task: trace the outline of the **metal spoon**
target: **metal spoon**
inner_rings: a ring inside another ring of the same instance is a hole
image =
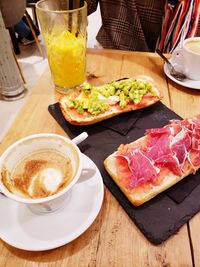
[[[179,71],[175,70],[174,66],[171,63],[163,54],[159,49],[156,49],[156,51],[158,54],[168,65],[171,76],[172,76],[176,79],[180,81],[182,81],[186,79],[187,77],[186,75]]]

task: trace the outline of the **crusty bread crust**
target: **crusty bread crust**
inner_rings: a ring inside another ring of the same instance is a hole
[[[145,106],[135,105],[128,105],[123,109],[119,109],[119,105],[115,106],[116,105],[110,106],[109,110],[103,113],[101,113],[97,115],[87,114],[86,116],[78,114],[77,113],[72,111],[74,109],[67,108],[66,104],[67,100],[67,98],[71,95],[63,96],[59,99],[59,105],[63,115],[67,121],[71,124],[78,125],[88,125],[96,123],[101,121],[118,115],[122,113],[128,112],[134,110],[147,107],[154,104],[159,101],[162,97],[161,93],[155,85],[152,79],[145,77],[147,76],[142,76],[137,79],[142,79],[146,80],[152,84],[154,96],[150,99],[149,99],[147,104]]]
[[[191,170],[185,173],[181,176],[177,176],[170,172],[163,179],[160,185],[152,185],[143,189],[142,187],[135,188],[131,193],[125,186],[117,175],[116,162],[116,152],[115,152],[109,156],[104,160],[104,164],[105,168],[109,174],[118,186],[120,189],[134,206],[139,206],[148,201],[160,193],[164,191],[172,186],[190,174],[191,174]],[[140,139],[145,138],[144,136]]]

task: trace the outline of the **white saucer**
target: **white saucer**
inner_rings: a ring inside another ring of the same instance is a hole
[[[199,91],[200,87],[200,81],[190,80],[192,79],[187,79],[183,81],[180,81],[176,79],[172,76],[171,75],[167,64],[165,62],[164,67],[164,71],[168,78],[169,78],[176,83],[183,86],[194,89],[198,89]]]
[[[84,164],[84,170],[77,184],[72,188],[71,195],[65,207],[53,213],[47,214],[37,215],[30,211],[26,205],[11,200],[0,194],[0,238],[7,243],[17,248],[32,251],[39,251],[53,249],[68,243],[79,236],[92,224],[99,212],[103,201],[104,191],[104,187],[101,175],[98,169],[92,160],[83,154]]]

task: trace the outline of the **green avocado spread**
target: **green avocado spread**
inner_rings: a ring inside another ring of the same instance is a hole
[[[103,86],[99,86],[97,87],[93,86],[86,82],[82,85],[81,90],[81,94],[76,99],[68,97],[66,104],[68,108],[75,108],[78,113],[82,114],[86,111],[93,115],[97,115],[104,112],[108,109],[110,105],[114,105],[118,103],[121,108],[125,108],[127,104],[132,102],[135,104],[139,104],[143,96],[147,94],[148,92],[152,92],[152,85],[148,81],[142,80],[134,80],[128,79],[124,80],[112,82]]]

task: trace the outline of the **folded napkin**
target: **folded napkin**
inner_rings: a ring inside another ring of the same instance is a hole
[[[99,125],[117,132],[122,135],[126,135],[129,131],[134,125],[139,118],[140,116],[140,112],[138,109],[137,111],[130,113],[128,117],[126,113],[125,113],[113,118],[100,122],[99,121]]]
[[[192,174],[186,177],[188,178],[184,179],[172,187],[168,189],[165,193],[172,199],[176,202],[179,203],[180,203],[196,188],[200,183],[200,171],[199,171],[194,175]]]
[[[164,125],[168,124],[170,119],[180,119],[179,116],[160,102],[150,107],[136,111],[130,112],[122,115],[94,125],[84,126],[77,126],[71,125],[64,119],[58,103],[49,106],[49,112],[72,139],[83,131],[87,131],[89,137],[79,145],[81,151],[91,158],[95,163],[99,169],[103,178],[104,183],[133,221],[148,239],[155,244],[161,243],[174,233],[197,212],[200,210],[200,174],[192,175],[179,183],[170,189],[160,194],[148,202],[138,207],[134,207],[128,200],[105,170],[103,163],[104,159],[116,150],[120,144],[124,144],[129,143],[143,136],[147,128],[163,127]]]

